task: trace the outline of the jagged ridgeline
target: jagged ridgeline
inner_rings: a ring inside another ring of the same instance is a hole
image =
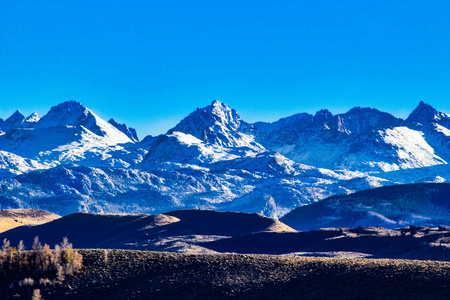
[[[157,213],[183,208],[197,208],[247,212],[258,212],[271,217],[281,217],[293,209],[339,194],[346,194],[371,188],[406,183],[447,182],[450,178],[448,163],[450,159],[450,115],[438,111],[422,101],[405,121],[372,108],[353,108],[347,113],[335,115],[324,109],[313,115],[304,113],[291,116],[272,123],[258,122],[253,124],[245,122],[235,110],[218,101],[194,111],[166,133],[158,136],[148,136],[140,141],[135,130],[112,119],[108,123],[78,102],[68,101],[53,107],[41,119],[36,113],[26,118],[18,111],[4,121],[0,119],[0,208],[39,208],[61,215],[77,212],[140,213]]]

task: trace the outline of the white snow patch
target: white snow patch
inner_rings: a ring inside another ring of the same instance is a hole
[[[434,150],[425,140],[422,132],[417,131],[404,127],[396,127],[392,129],[387,129],[384,131],[378,131],[386,143],[392,145],[396,152],[401,163],[400,162],[399,168],[403,169],[418,168],[442,164],[447,163],[441,158],[434,154]],[[390,170],[388,166],[384,164],[385,171],[392,171],[396,169]]]
[[[373,211],[369,211],[368,214],[372,216],[376,217],[387,223],[394,224],[398,223],[397,222],[386,217],[379,213]]]

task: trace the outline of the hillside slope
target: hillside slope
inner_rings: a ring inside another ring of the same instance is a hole
[[[19,240],[23,240],[27,248],[31,248],[31,244],[35,236],[39,236],[40,240],[50,245],[58,244],[64,237],[68,237],[73,244],[80,248],[138,249],[149,250],[189,252],[211,252],[211,250],[197,246],[200,242],[209,241],[228,237],[245,235],[258,232],[292,232],[296,231],[276,220],[256,214],[192,210],[184,210],[155,215],[142,214],[132,215],[93,214],[79,213],[66,216],[52,222],[37,226],[16,228],[0,234],[0,239],[6,238],[11,241],[12,245],[17,245]]]
[[[322,201],[295,209],[281,219],[281,221],[298,230],[307,230],[319,228],[332,227],[381,226],[383,227],[392,228],[403,227],[407,225],[427,226],[450,225],[450,183],[428,183],[422,184],[399,185],[372,189],[358,192],[348,195],[333,196]]]
[[[450,261],[450,232],[448,228],[409,227],[395,230],[371,227],[342,228],[324,229],[298,232],[277,220],[256,214],[192,210],[182,210],[156,215],[140,214],[136,215],[86,214],[82,213],[74,214],[37,226],[24,226],[0,233],[0,240],[9,239],[12,245],[17,245],[20,239],[24,241],[26,248],[30,249],[34,237],[38,235],[42,242],[52,246],[61,242],[64,237],[68,237],[69,241],[80,248],[128,249],[193,253],[211,253],[224,252],[256,254],[283,254],[313,256],[383,258],[393,258]]]
[[[10,209],[6,210],[0,210],[0,233],[7,231],[16,227],[27,225],[38,225],[46,223],[61,218],[58,215],[45,211],[34,209]]]

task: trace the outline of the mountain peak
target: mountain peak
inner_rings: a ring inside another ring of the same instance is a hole
[[[332,113],[327,109],[322,109],[318,111],[317,111],[315,115],[316,116],[332,116]]]
[[[225,105],[225,106],[227,105],[217,100],[213,100],[212,104],[210,105],[214,107],[215,106],[220,106]]]
[[[211,105],[209,105],[203,108],[198,108],[181,121],[181,122],[167,132],[168,135],[178,131],[187,134],[189,134],[207,143],[227,147],[247,147],[259,150],[260,152],[261,146],[253,141],[253,138],[240,132],[242,121],[240,117],[236,111],[220,101],[214,100]]]
[[[235,110],[230,108],[226,104],[216,100],[214,100],[211,105],[209,105],[203,108],[198,108],[184,119],[175,127],[168,132],[168,134],[178,131],[195,136],[196,137],[203,140],[209,140],[205,135],[207,131],[215,132],[214,128],[226,128],[233,131],[238,130],[242,122],[240,117]]]
[[[39,121],[40,119],[39,115],[35,112],[34,113],[27,117],[24,121],[25,122],[31,123],[35,123]]]
[[[48,113],[40,119],[36,126],[36,127],[45,128],[61,126],[82,126],[98,136],[107,137],[112,143],[126,143],[131,141],[126,135],[109,123],[99,117],[80,103],[76,101],[73,100],[67,101],[52,107]]]
[[[370,112],[374,111],[379,112],[378,110],[372,108],[366,107],[357,106],[352,108],[346,113],[349,114],[358,114],[366,112]]]
[[[63,125],[66,126],[73,126],[77,125],[84,120],[90,116],[92,116],[92,113],[80,103],[72,100],[64,102],[52,107],[46,115],[42,117],[39,123],[40,127],[50,127]]]
[[[425,103],[421,100],[419,104],[416,108],[408,117],[405,121],[409,124],[418,125],[426,125],[439,120],[446,115],[438,111],[430,105]]]
[[[315,128],[319,128],[323,130],[328,130],[330,129],[329,124],[332,121],[333,115],[330,111],[326,109],[322,109],[315,114],[312,121],[314,129]]]
[[[16,110],[9,118],[4,121],[11,124],[13,123],[22,122],[25,118],[25,116],[19,111],[21,110]]]
[[[70,100],[65,102],[63,102],[51,108],[60,112],[69,112],[72,114],[81,113],[87,115],[90,111],[80,103],[74,100]]]
[[[381,129],[394,127],[399,126],[403,124],[403,120],[399,119],[388,113],[380,111],[376,109],[367,107],[354,107],[346,113],[335,116],[338,120],[338,123],[341,127],[340,131],[346,132],[349,134],[356,134],[369,132],[376,129]]]
[[[418,106],[417,106],[415,110],[423,112],[434,112],[432,113],[436,112],[436,109],[435,109],[430,105],[426,103],[425,103],[422,101],[421,100]]]
[[[25,118],[25,116],[19,111],[21,110],[16,110],[11,116],[4,121],[2,127],[3,131],[7,131],[11,129],[23,127],[23,122]]]

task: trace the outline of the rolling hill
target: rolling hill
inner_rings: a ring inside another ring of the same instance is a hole
[[[427,183],[421,184],[400,185],[376,188],[358,192],[348,195],[333,196],[322,201],[295,209],[282,218],[281,221],[298,230],[307,230],[319,228],[332,227],[380,226],[390,228],[397,228],[409,225],[426,226],[450,225],[450,183]]]

